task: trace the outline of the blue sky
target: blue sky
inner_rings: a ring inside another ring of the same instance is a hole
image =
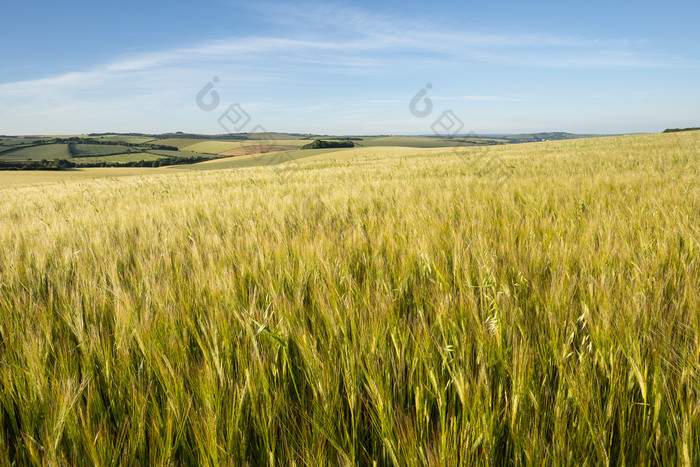
[[[0,31],[0,51],[4,59],[0,74],[0,134],[66,134],[110,131],[223,133],[218,121],[230,104],[238,103],[251,119],[244,132],[258,125],[268,131],[337,134],[430,134],[432,123],[445,111],[452,110],[464,124],[464,133],[508,133],[546,131],[589,133],[655,132],[668,127],[700,126],[700,27],[700,2],[534,2],[471,2],[459,1],[309,2],[169,1],[131,1],[112,2],[7,0],[2,7],[4,23]],[[409,101],[428,84],[434,112],[420,119],[409,111]],[[196,96],[209,82],[219,97],[219,105],[206,112],[197,105]]]

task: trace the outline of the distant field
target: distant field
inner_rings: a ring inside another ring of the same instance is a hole
[[[205,141],[201,139],[195,139],[173,138],[167,138],[165,139],[160,139],[149,141],[153,144],[165,145],[170,146],[176,147],[179,149],[195,144]]]
[[[185,151],[176,151],[151,149],[147,146],[141,147],[110,144],[72,143],[74,154],[68,152],[69,145],[65,143],[44,145],[32,145],[28,147],[10,146],[0,146],[0,161],[13,162],[46,160],[51,161],[58,158],[63,159],[70,159],[77,163],[110,162],[135,162],[140,160],[149,161],[158,159],[162,157],[186,158],[201,158],[203,154]],[[131,144],[136,144],[134,139]]]
[[[249,140],[266,140],[271,138],[277,141],[297,141],[302,142],[310,138],[306,135],[296,135],[280,133],[248,133],[247,136]]]
[[[250,143],[222,141],[202,141],[180,148],[192,152],[212,154],[218,154],[236,148],[238,148]]]
[[[74,149],[75,153],[72,157],[88,157],[112,155],[134,152],[136,151],[126,146],[116,145],[90,144],[75,144]]]
[[[127,136],[115,135],[107,135],[103,136],[89,137],[100,141],[113,142],[117,143],[122,142],[133,144],[141,144],[154,141],[154,139],[150,137]]]
[[[155,154],[168,157],[193,158],[199,158],[207,155],[193,152],[183,151],[161,150],[150,150],[149,148],[148,153]]]
[[[340,138],[317,136],[307,139],[284,134],[276,135],[253,134],[248,137],[262,139],[232,140],[211,140],[192,138],[164,138],[155,140],[148,137],[111,135],[89,137],[85,135],[61,135],[64,139],[74,136],[105,142],[112,142],[116,144],[89,144],[84,143],[74,144],[74,158],[89,157],[91,162],[103,161],[102,156],[121,155],[132,153],[150,153],[170,157],[199,157],[208,155],[213,156],[244,156],[272,152],[280,152],[299,147],[310,143],[315,139],[331,140]],[[421,137],[410,137],[394,136],[390,137],[366,137],[353,139],[356,149],[361,147],[416,148],[454,147],[468,145],[474,142],[467,139],[457,141],[452,139]],[[46,140],[50,136],[35,136],[27,138],[0,138],[0,161],[45,160],[71,157],[59,146],[27,148],[17,152],[7,150],[20,143],[29,144],[35,141]],[[157,150],[151,150],[146,146],[139,148],[117,144],[120,142],[135,144],[155,144],[179,147],[180,152]],[[326,152],[305,153],[301,152],[290,159],[294,160],[311,157],[319,161]],[[249,166],[254,165],[252,161],[245,162],[235,161],[234,166],[242,164]],[[266,164],[266,158],[257,163]],[[359,152],[361,156],[372,154]],[[352,153],[348,153],[343,157],[351,157]],[[392,148],[396,153],[405,153]],[[128,161],[136,160],[129,156]],[[222,166],[230,162],[221,162]],[[148,157],[142,160],[153,160]]]
[[[52,144],[50,145],[43,145],[24,148],[0,154],[0,161],[19,161],[32,160],[39,161],[44,159],[49,160],[53,160],[58,158],[67,159],[71,156],[68,153],[66,145],[58,144]]]
[[[488,142],[504,144],[506,140],[487,138],[474,138],[468,137],[448,138],[432,137],[410,136],[392,136],[388,137],[365,138],[363,141],[353,141],[358,146],[370,147],[381,146],[425,148],[446,147],[451,147],[484,144]]]
[[[217,155],[223,153],[243,147],[259,145],[268,140],[234,140],[228,141],[180,138],[169,138],[150,141],[153,144],[165,145],[178,147],[179,149],[191,152],[213,154]],[[277,146],[299,147],[312,142],[308,140],[292,139],[280,139],[276,140],[271,140],[271,143]]]
[[[257,147],[263,144],[270,144],[276,146],[284,146],[299,147],[308,143],[311,141],[297,140],[246,140],[244,141],[201,141],[194,144],[182,147],[181,149],[194,152],[214,154],[221,154],[233,150],[245,147]],[[166,141],[161,144],[168,144]]]
[[[0,150],[4,149],[5,146],[9,147],[12,146],[30,144],[37,140],[41,140],[41,138],[0,138]]]
[[[300,147],[313,142],[313,140],[293,139],[270,139],[264,140],[270,144],[278,146],[283,146]],[[255,140],[250,140],[249,143],[257,144]]]
[[[356,158],[376,157],[379,158],[395,156],[426,155],[430,154],[451,153],[456,153],[460,148],[449,147],[429,148],[395,147],[387,146],[374,146],[372,147],[358,147],[345,149],[335,152],[327,152],[312,154],[308,157],[304,158],[304,162],[332,160],[339,161],[350,160]]]
[[[356,142],[359,146],[368,147],[384,146],[395,147],[403,147],[426,148],[452,146],[457,144],[440,138],[424,137],[413,137],[393,136],[391,137],[386,137],[370,138],[366,139],[361,142]]]
[[[75,137],[80,138],[89,138],[89,136],[85,134],[75,134],[71,135],[41,135],[41,137],[50,138],[71,138]]]
[[[242,156],[275,152],[284,152],[297,149],[297,148],[272,145],[258,144],[260,145],[256,145],[244,146],[220,153],[219,156]]]
[[[192,165],[190,168],[198,170],[205,170],[262,166],[273,164],[294,162],[331,161],[345,161],[360,158],[372,157],[381,158],[385,157],[453,153],[460,152],[460,148],[451,147],[431,148],[393,147],[376,146],[374,147],[337,148],[330,149],[302,150],[278,152],[270,154],[234,157],[214,160]],[[473,147],[464,148],[464,151],[473,150]]]
[[[173,146],[195,152],[207,152],[211,154],[218,154],[225,151],[246,146],[253,146],[258,145],[268,140],[233,140],[229,141],[223,140],[217,140],[177,138],[167,139],[150,140],[150,143],[164,145]],[[311,141],[294,139],[280,139],[271,141],[276,145],[298,147],[308,143]]]
[[[191,165],[184,167],[193,170],[212,170],[238,168],[269,166],[297,161],[316,156],[342,151],[345,149],[339,148],[333,149],[297,150],[256,155],[240,156],[214,160]]]

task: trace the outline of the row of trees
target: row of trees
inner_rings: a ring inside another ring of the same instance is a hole
[[[98,140],[90,138],[74,137],[68,138],[56,138],[45,143],[64,144],[69,144],[69,152],[71,152],[71,145],[80,144],[103,145],[114,145],[139,148],[144,148],[156,150],[180,151],[178,147],[169,145],[149,143],[144,143],[138,144],[125,141],[110,141]]]
[[[0,170],[62,170],[76,167],[76,164],[65,159],[57,159],[50,161],[44,159],[40,161],[31,161],[27,162],[19,161],[0,161]]]
[[[317,140],[313,141],[315,142],[302,146],[301,150],[302,149],[314,149],[337,148],[351,148],[356,145],[351,141],[335,141]]]
[[[678,132],[691,131],[700,130],[700,127],[694,127],[690,128],[681,128],[667,129],[662,132],[664,133],[671,133]]]
[[[190,164],[204,161],[209,159],[205,157],[191,157],[187,158],[175,157],[164,157],[156,160],[148,161],[144,160],[138,161],[123,162],[119,163],[115,162],[96,162],[82,163],[78,166],[82,168],[97,167],[159,167],[173,165],[177,165]]]
[[[0,161],[0,170],[64,170],[78,167],[83,168],[108,167],[159,167],[173,165],[191,164],[204,161],[209,159],[205,157],[190,157],[186,158],[178,157],[163,157],[156,160],[147,160],[124,162],[90,162],[77,164],[71,161],[64,159],[56,159],[52,161],[45,160],[37,161]]]

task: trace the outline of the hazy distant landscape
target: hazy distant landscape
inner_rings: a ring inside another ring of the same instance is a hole
[[[284,134],[228,134],[212,136],[180,133],[156,135],[138,134],[111,134],[58,136],[0,136],[0,170],[36,170],[99,167],[156,167],[187,164],[192,165],[206,161],[206,169],[237,167],[241,160],[244,166],[269,165],[270,158],[251,158],[251,156],[273,153],[278,155],[279,160],[299,160],[314,157],[340,149],[378,147],[401,148],[431,148],[484,146],[591,137],[593,135],[580,135],[558,132],[546,133],[509,135],[497,138],[472,135],[442,137],[438,136],[343,136]],[[315,140],[322,144],[323,148],[311,148]],[[210,164],[215,160],[220,160],[215,164]]]

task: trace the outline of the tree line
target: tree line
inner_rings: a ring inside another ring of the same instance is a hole
[[[689,128],[679,128],[667,129],[662,132],[664,133],[671,133],[689,131],[693,131],[700,130],[700,127],[693,127]]]
[[[356,145],[351,141],[332,141],[320,140],[316,140],[312,143],[308,144],[301,147],[301,149],[315,149],[338,148],[351,148]]]
[[[175,157],[163,157],[156,160],[147,160],[123,162],[108,162],[104,161],[96,162],[89,162],[77,164],[71,161],[64,159],[56,159],[52,161],[45,160],[37,161],[0,161],[0,170],[64,170],[74,168],[83,168],[130,167],[153,168],[165,166],[190,164],[210,160],[206,157],[191,157],[187,158]]]

